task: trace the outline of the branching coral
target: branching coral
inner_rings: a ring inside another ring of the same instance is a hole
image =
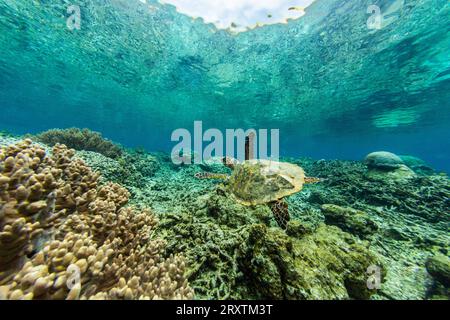
[[[88,129],[68,128],[70,129],[54,129],[43,132],[35,136],[35,139],[50,146],[53,146],[57,144],[63,144],[70,148],[77,150],[93,151],[104,155],[111,158],[119,158],[123,153],[122,149],[117,145],[110,141],[102,137],[100,133],[92,131]]]
[[[365,206],[394,207],[400,213],[421,218],[428,222],[435,224],[443,224],[446,230],[449,219],[449,212],[450,183],[448,177],[444,175],[418,176],[406,181],[399,181],[383,175],[381,179],[375,179],[372,175],[367,175],[367,171],[363,163],[353,162],[329,161],[310,165],[301,163],[312,176],[326,177],[326,181],[317,187],[311,195],[309,201],[318,205],[330,203],[345,207],[352,207],[364,209]]]
[[[185,264],[183,257],[176,255],[164,259],[165,243],[150,236],[158,221],[148,210],[138,213],[132,208],[123,206],[128,202],[128,191],[116,184],[97,185],[98,176],[79,159],[72,159],[74,152],[59,144],[54,147],[51,156],[46,156],[45,150],[33,145],[29,139],[0,150],[0,298],[7,299],[150,299],[193,298],[193,293],[184,277]],[[71,281],[78,271],[79,281]]]

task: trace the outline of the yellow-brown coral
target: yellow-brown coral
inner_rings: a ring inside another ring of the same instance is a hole
[[[63,144],[76,150],[83,150],[96,152],[108,157],[115,159],[120,158],[123,154],[122,148],[111,141],[103,138],[101,134],[88,129],[71,128],[67,129],[52,129],[33,136],[36,140],[50,146],[54,146],[57,144]]]
[[[184,276],[185,264],[181,256],[163,257],[165,243],[157,239],[151,239],[152,230],[158,222],[148,210],[138,213],[132,208],[123,206],[128,202],[129,192],[117,184],[97,185],[98,176],[80,160],[72,159],[74,152],[61,145],[55,145],[51,156],[47,156],[42,148],[33,145],[29,139],[18,144],[3,148],[0,153],[0,299],[189,299],[194,296]]]

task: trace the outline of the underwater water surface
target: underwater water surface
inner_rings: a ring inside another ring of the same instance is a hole
[[[176,7],[153,0],[0,0],[0,299],[87,299],[326,300],[371,299],[377,300],[450,299],[450,129],[450,2],[446,0],[315,0],[306,9],[295,7],[297,19],[255,27],[209,23],[179,12]],[[196,139],[194,126],[201,121],[203,128],[225,134],[227,129],[279,130],[279,161],[252,161],[250,142],[245,142],[246,162],[225,157],[190,165],[174,163],[172,134],[183,127]],[[275,17],[275,13],[261,11],[267,21]],[[249,18],[248,12],[241,12],[240,21]],[[79,276],[74,283],[65,282],[75,274]]]
[[[202,120],[205,128],[280,129],[280,151],[284,156],[308,156],[318,159],[362,159],[368,152],[382,150],[418,156],[439,170],[450,170],[449,58],[450,32],[448,27],[450,6],[447,0],[362,1],[319,0],[307,8],[305,17],[283,24],[277,24],[234,34],[178,13],[174,7],[151,1],[145,4],[139,1],[78,1],[81,11],[81,30],[69,30],[65,24],[69,16],[66,1],[17,1],[3,0],[0,4],[0,75],[1,127],[13,133],[34,133],[51,128],[84,127],[99,131],[109,138],[130,147],[142,146],[149,150],[169,150],[174,146],[169,137],[176,128],[192,129],[194,120]],[[378,5],[383,16],[381,29],[370,29],[367,24],[372,14],[367,10],[370,5]]]

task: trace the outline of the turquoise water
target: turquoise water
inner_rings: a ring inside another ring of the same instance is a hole
[[[149,150],[171,150],[174,144],[170,139],[171,132],[178,128],[192,129],[194,120],[201,120],[205,128],[280,129],[280,150],[282,156],[306,156],[317,158],[361,159],[371,151],[384,150],[421,157],[437,170],[450,171],[450,55],[450,4],[448,0],[376,0],[319,0],[308,8],[304,17],[286,24],[268,26],[237,34],[233,34],[176,12],[175,8],[149,0],[153,9],[137,0],[121,0],[75,1],[81,8],[81,30],[69,30],[66,25],[68,3],[64,1],[0,0],[0,129],[19,134],[40,132],[51,128],[84,127],[99,131],[106,137],[130,147],[142,146]],[[369,29],[367,8],[374,4],[379,6],[384,17],[381,30]]]

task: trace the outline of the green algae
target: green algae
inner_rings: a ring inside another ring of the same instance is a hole
[[[298,238],[288,236],[282,230],[261,225],[255,225],[249,228],[249,236],[247,242],[242,245],[243,258],[242,263],[251,282],[251,286],[258,298],[267,299],[350,299],[368,299],[373,293],[367,287],[368,276],[366,272],[369,266],[375,265],[382,268],[382,264],[374,254],[370,252],[367,246],[350,235],[343,232],[337,228],[322,225],[313,232]]]

